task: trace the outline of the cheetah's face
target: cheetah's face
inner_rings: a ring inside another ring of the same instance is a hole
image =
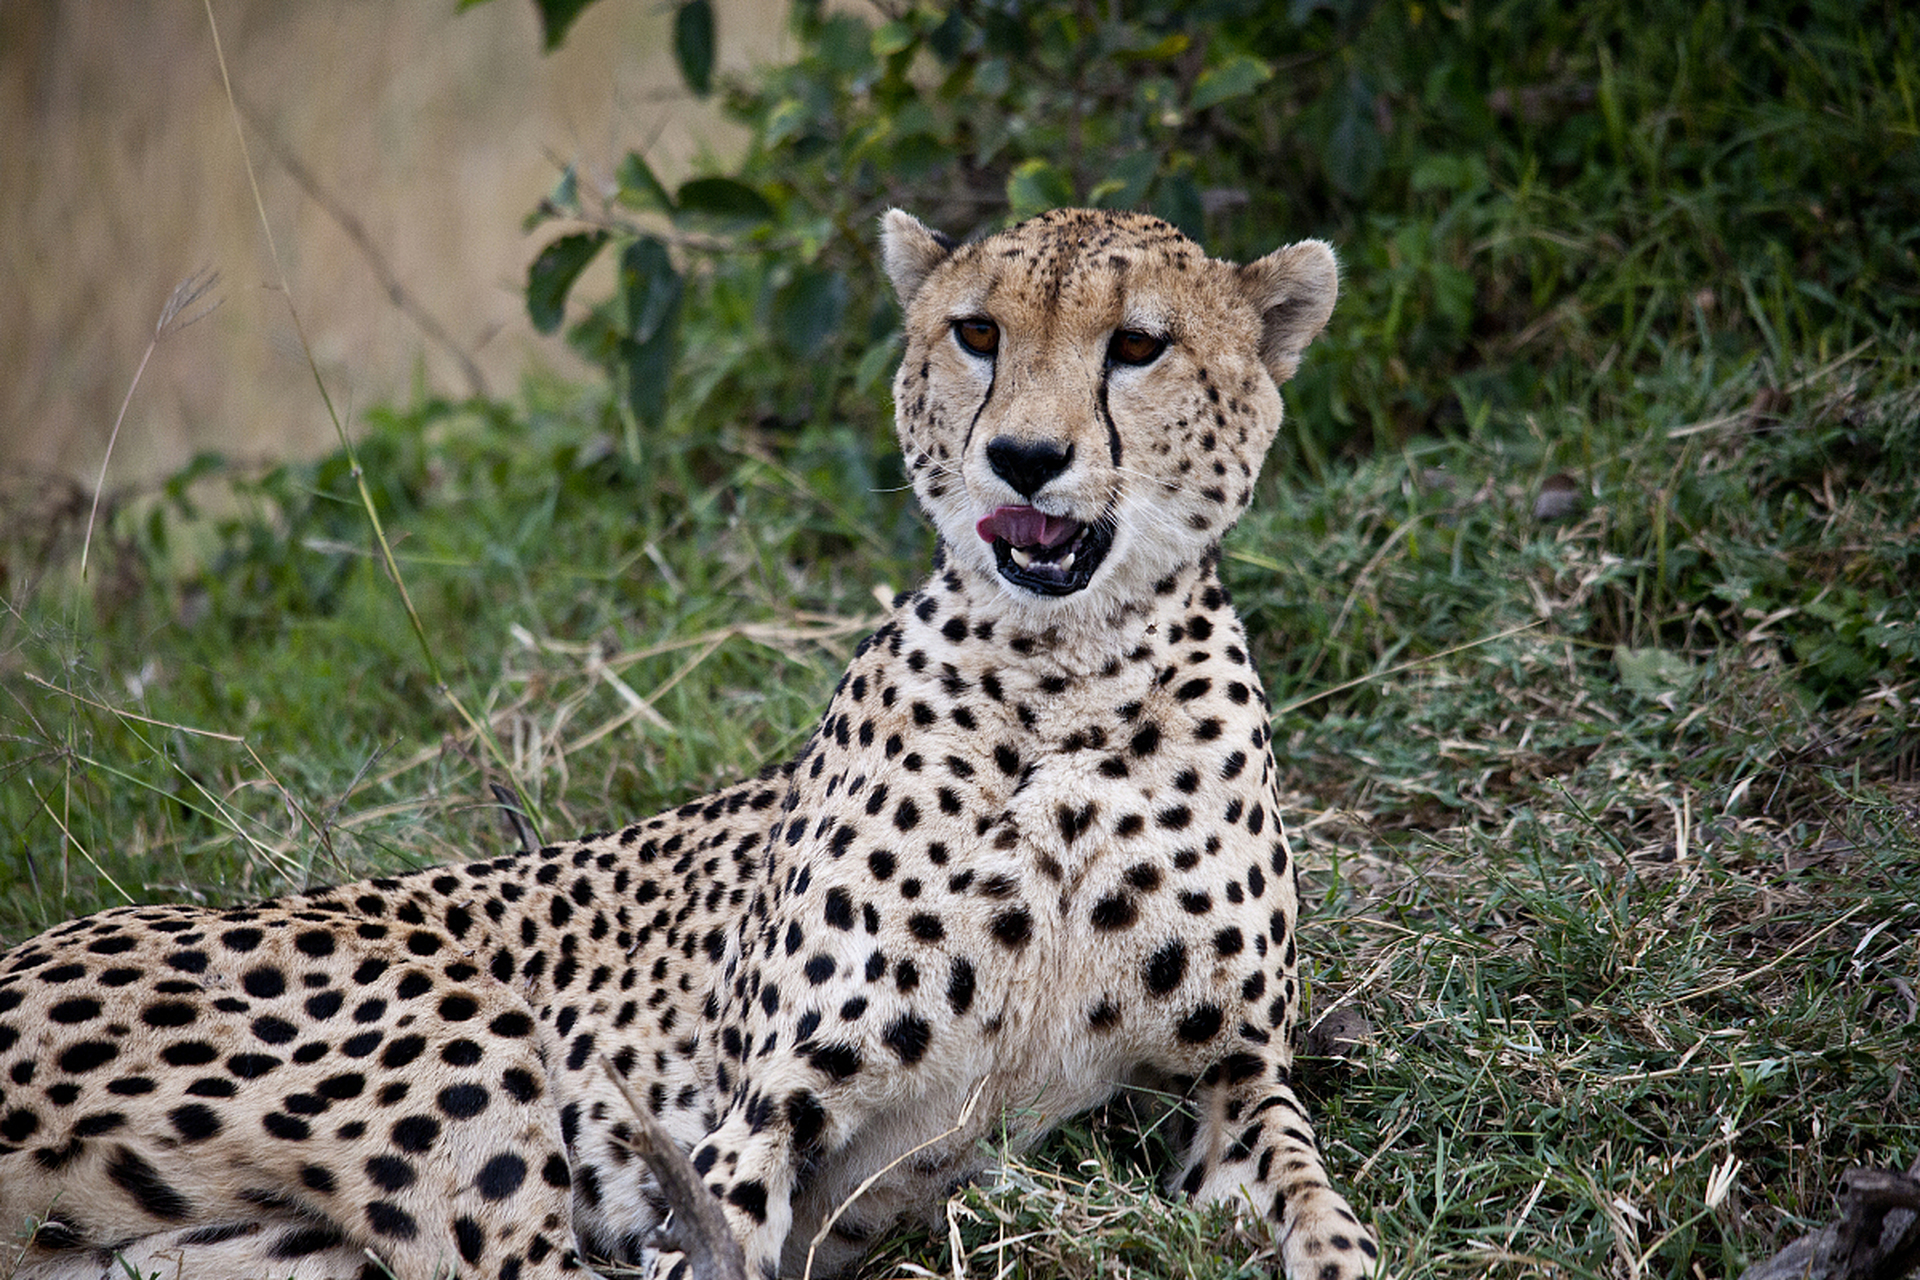
[[[1171,571],[1203,554],[1242,513],[1283,413],[1278,391],[1330,314],[1337,287],[1333,255],[1321,242],[1303,242],[1245,266],[1210,259],[1170,225],[1149,217],[1062,209],[962,248],[898,210],[886,215],[886,263],[905,310],[906,352],[895,386],[898,432],[915,489],[959,565],[998,579],[1012,598],[1039,608],[1111,604],[1140,598]]]

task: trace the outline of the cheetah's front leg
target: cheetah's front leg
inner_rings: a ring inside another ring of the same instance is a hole
[[[1344,1198],[1330,1184],[1305,1110],[1290,1084],[1290,1064],[1239,1054],[1217,1067],[1198,1094],[1198,1124],[1178,1185],[1204,1203],[1244,1199],[1278,1228],[1287,1280],[1347,1280],[1380,1275],[1377,1246]]]

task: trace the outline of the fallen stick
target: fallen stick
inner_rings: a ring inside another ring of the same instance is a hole
[[[600,1055],[601,1066],[628,1103],[635,1118],[635,1132],[628,1145],[652,1170],[668,1203],[671,1215],[658,1232],[664,1245],[684,1254],[688,1265],[688,1280],[747,1280],[741,1246],[729,1228],[718,1200],[706,1189],[688,1159],[616,1070],[605,1054]]]
[[[1842,1176],[1839,1196],[1841,1213],[1839,1220],[1796,1240],[1770,1258],[1745,1270],[1740,1280],[1899,1280],[1920,1267],[1920,1164],[1910,1174],[1856,1167]]]

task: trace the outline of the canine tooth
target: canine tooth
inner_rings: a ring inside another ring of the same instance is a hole
[[[1076,560],[1077,553],[1073,552],[1068,552],[1058,563],[1058,568],[1063,572],[1071,570]]]
[[[1032,561],[1031,555],[1016,546],[1010,546],[1009,549],[1011,557],[1017,565],[1024,568],[1029,567]]]

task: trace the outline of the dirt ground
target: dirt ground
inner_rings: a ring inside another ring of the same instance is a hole
[[[211,6],[273,239],[313,351],[335,401],[349,417],[417,385],[444,392],[509,391],[530,357],[566,365],[561,344],[532,333],[520,298],[526,267],[541,243],[520,222],[570,161],[603,176],[627,150],[641,150],[669,180],[687,174],[703,148],[723,154],[735,140],[710,107],[690,100],[670,62],[670,9],[652,0],[601,0],[577,23],[563,49],[543,57],[529,0],[497,0],[460,13],[453,0],[214,0]],[[0,470],[93,482],[117,413],[174,285],[198,269],[219,271],[217,311],[159,345],[140,380],[113,453],[109,486],[137,485],[168,474],[205,449],[248,460],[322,451],[335,437],[297,340],[253,195],[204,4],[164,0],[8,0],[0,6]],[[773,0],[732,0],[719,6],[721,71],[779,56],[785,38],[784,7]],[[393,302],[388,282],[398,283],[417,314]]]

